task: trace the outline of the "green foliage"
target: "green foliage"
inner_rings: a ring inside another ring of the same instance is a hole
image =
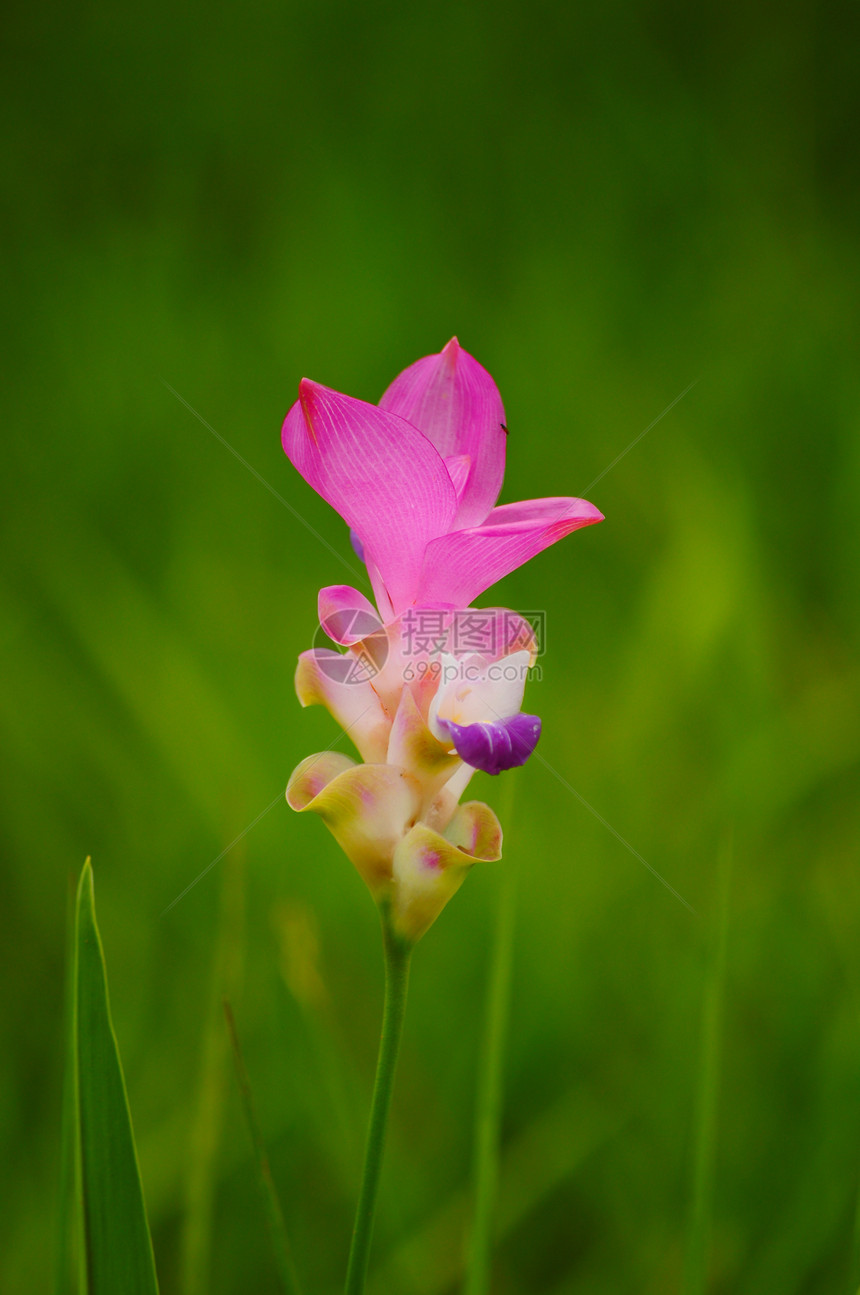
[[[257,1120],[249,1077],[245,1067],[232,1010],[226,999],[223,1005],[226,1022],[233,1051],[235,1067],[243,1106],[252,1142],[264,1208],[282,1289],[285,1295],[299,1295],[300,1287],[294,1266],[286,1228],[280,1203],[274,1183],[268,1157]]]
[[[88,859],[82,872],[77,895],[74,954],[74,992],[73,1031],[75,1055],[74,1080],[77,1159],[77,1203],[81,1230],[80,1245],[81,1289],[89,1295],[157,1295],[158,1288],[124,1079],[110,1013],[104,957],[95,914],[92,868]]]
[[[18,6],[5,18],[0,95],[7,125],[2,399],[0,786],[0,1034],[0,1290],[38,1295],[50,1287],[61,1117],[65,876],[86,851],[98,860],[99,916],[161,1283],[181,1295],[190,1157],[203,1145],[211,1167],[209,1295],[278,1291],[240,1100],[219,1052],[218,1139],[199,1120],[223,859],[163,917],[165,908],[244,831],[247,883],[243,988],[233,1001],[261,1128],[305,1289],[326,1295],[343,1281],[378,1039],[382,984],[376,911],[320,824],[291,815],[281,797],[292,767],[336,736],[327,714],[299,708],[291,688],[295,657],[312,642],[317,588],[353,577],[162,384],[168,381],[348,562],[354,559],[342,524],[290,469],[278,428],[303,374],[373,401],[400,368],[457,335],[499,380],[510,430],[504,500],[584,492],[607,516],[501,583],[483,602],[547,611],[547,651],[528,703],[543,719],[542,758],[697,910],[693,917],[539,760],[515,775],[518,881],[498,1201],[497,1295],[662,1295],[682,1289],[697,1164],[709,1166],[708,1295],[828,1295],[860,1286],[860,1250],[852,1261],[860,1168],[859,722],[860,483],[855,42],[837,6],[715,4],[344,4],[84,6]],[[461,1285],[472,1198],[472,1132],[489,948],[503,861],[474,873],[416,952],[369,1278],[373,1292],[444,1295]],[[730,822],[736,843],[711,1132],[701,1159],[702,1018],[719,915],[719,845]],[[589,492],[586,488],[695,377],[699,383]],[[478,777],[474,793],[498,807],[498,781]]]

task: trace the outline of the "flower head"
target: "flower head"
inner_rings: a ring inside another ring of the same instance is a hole
[[[302,379],[298,400],[287,414],[282,431],[283,449],[307,482],[339,512],[354,533],[363,553],[381,616],[385,622],[411,606],[467,607],[490,585],[575,529],[601,521],[603,515],[589,502],[573,497],[553,497],[496,506],[504,474],[507,433],[503,406],[493,378],[453,338],[440,354],[419,360],[394,380],[377,407]]]
[[[596,507],[578,498],[559,497],[495,506],[503,479],[507,433],[502,402],[491,376],[452,339],[440,354],[419,360],[394,380],[377,407],[304,380],[283,425],[282,444],[293,465],[348,523],[356,551],[366,564],[378,607],[349,586],[331,586],[320,591],[319,622],[328,637],[345,651],[319,647],[300,654],[295,686],[302,705],[323,703],[350,736],[364,764],[331,750],[304,760],[292,774],[286,796],[292,808],[320,813],[402,938],[412,943],[426,930],[476,861],[500,858],[502,831],[489,806],[458,802],[475,768],[495,775],[526,762],[540,738],[541,719],[519,709],[536,646],[533,629],[513,611],[471,608],[472,601],[495,581],[574,529],[603,520]]]

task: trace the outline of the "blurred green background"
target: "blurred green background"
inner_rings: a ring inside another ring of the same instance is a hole
[[[290,769],[337,734],[325,711],[300,711],[291,687],[295,656],[312,641],[317,587],[345,579],[344,568],[163,384],[168,383],[331,545],[351,560],[344,525],[300,480],[280,451],[279,426],[302,374],[373,401],[398,371],[456,335],[498,380],[511,429],[504,500],[583,491],[694,378],[700,381],[588,494],[608,519],[545,553],[481,601],[548,611],[547,654],[527,701],[545,720],[541,756],[518,774],[506,862],[476,871],[418,950],[373,1257],[375,1295],[447,1295],[461,1283],[475,1087],[492,930],[502,868],[519,874],[496,1291],[501,1295],[693,1291],[685,1266],[697,1164],[710,1215],[710,1292],[854,1293],[860,1283],[856,1226],[860,1172],[860,946],[858,942],[858,296],[856,90],[845,8],[807,5],[433,4],[22,6],[7,24],[1,94],[7,126],[3,351],[2,878],[1,1289],[25,1295],[50,1289],[59,1157],[64,933],[69,880],[89,852],[163,1292],[274,1292],[277,1287],[218,1003],[229,992],[307,1291],[337,1291],[344,1268],[381,1011],[381,962],[376,915],[361,882],[319,822],[292,817],[281,798]],[[719,974],[720,865],[733,838],[724,975]],[[693,916],[564,785],[569,784],[697,910]],[[162,911],[253,821],[254,826],[168,914]],[[498,807],[500,784],[479,774],[475,791]],[[713,1111],[713,1163],[699,1153]]]

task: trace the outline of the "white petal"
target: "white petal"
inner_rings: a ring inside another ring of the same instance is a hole
[[[390,721],[370,681],[362,677],[360,659],[351,652],[343,655],[329,649],[313,649],[300,654],[295,680],[296,693],[302,706],[321,704],[327,708],[353,742],[364,760],[375,763],[385,761],[390,727]]]
[[[445,731],[439,720],[450,720],[462,726],[507,718],[519,712],[530,663],[530,652],[522,649],[489,665],[480,658],[472,657],[462,660],[449,672],[444,672],[439,690],[430,707],[429,726],[440,741],[445,741]]]

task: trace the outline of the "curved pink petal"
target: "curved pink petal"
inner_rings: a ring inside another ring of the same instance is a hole
[[[282,430],[282,446],[296,469],[359,535],[369,560],[378,570],[395,609],[408,605],[413,599],[426,543],[449,530],[456,511],[456,492],[440,455],[423,433],[396,415],[304,379],[299,386],[299,399],[287,414]]]
[[[321,588],[318,597],[318,615],[320,626],[331,640],[342,645],[352,645],[361,640],[384,632],[383,624],[374,606],[361,592],[349,586],[338,585]]]
[[[452,338],[440,354],[424,357],[402,372],[388,388],[379,402],[380,408],[404,418],[426,434],[444,458],[468,455],[473,462],[462,496],[455,523],[458,528],[475,526],[482,523],[498,497],[504,474],[506,446],[505,415],[500,395],[490,374]]]
[[[525,648],[529,654],[529,665],[533,665],[540,647],[535,630],[530,622],[517,613],[505,608],[483,608],[457,611],[455,623],[458,632],[453,645],[463,651],[471,650],[488,660],[499,660]]]
[[[472,458],[467,454],[446,457],[444,461],[454,486],[459,506],[465,492],[472,466]]]
[[[386,624],[396,617],[394,605],[381,572],[370,554],[364,554],[363,559],[366,564],[367,572],[371,583],[378,608],[383,620]]]
[[[483,528],[499,525],[507,525],[524,523],[541,524],[548,524],[570,518],[583,519],[577,521],[577,527],[591,524],[604,520],[604,515],[593,505],[586,500],[570,497],[543,497],[538,499],[513,502],[493,508],[483,523]]]
[[[487,588],[543,550],[575,530],[603,520],[603,515],[591,504],[581,499],[556,497],[501,506],[493,510],[483,526],[450,533],[428,543],[416,600],[423,602],[445,601],[465,607]]]

